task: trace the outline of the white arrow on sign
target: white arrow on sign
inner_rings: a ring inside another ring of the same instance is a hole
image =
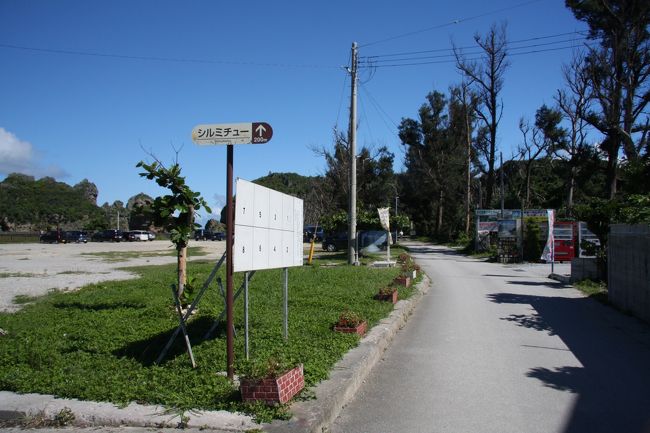
[[[266,132],[266,128],[261,124],[258,124],[260,125],[256,128],[255,132],[259,134],[259,137],[263,137],[265,132]]]

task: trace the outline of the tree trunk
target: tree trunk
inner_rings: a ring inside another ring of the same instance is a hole
[[[443,211],[444,207],[443,203],[444,195],[444,190],[440,188],[439,194],[438,213],[437,217],[436,232],[439,237],[441,234],[443,219]]]
[[[177,288],[177,294],[180,300],[184,292],[187,279],[187,272],[186,268],[187,260],[187,244],[179,244],[179,247],[177,251],[177,279],[178,283]]]
[[[177,293],[180,300],[184,292],[187,281],[187,242],[182,242],[177,245],[177,264],[178,280]],[[194,219],[193,215],[194,211],[193,206],[190,206],[187,213],[185,215],[185,223],[187,227],[192,228]]]
[[[610,153],[609,155],[607,167],[607,179],[609,194],[609,199],[611,200],[615,198],[617,191],[617,156],[618,152],[614,153]]]
[[[465,110],[465,123],[467,146],[467,158],[466,189],[465,230],[465,234],[469,236],[470,230],[470,218],[471,196],[471,131],[470,131],[468,107],[466,105]]]
[[[575,181],[576,175],[576,167],[572,166],[570,170],[569,177],[567,196],[567,204],[566,202],[568,216],[573,216],[572,208],[573,210],[573,199],[575,187],[576,179]]]

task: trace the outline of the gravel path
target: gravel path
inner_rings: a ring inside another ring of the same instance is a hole
[[[173,246],[169,241],[154,241],[149,242],[96,243],[80,244],[0,244],[0,311],[9,312],[16,312],[22,306],[12,303],[15,297],[21,295],[33,297],[41,296],[54,289],[63,290],[75,290],[88,284],[111,280],[123,280],[135,278],[135,274],[118,268],[147,265],[156,265],[174,263]],[[192,242],[189,246],[200,246],[208,255],[193,257],[197,260],[219,260],[225,249],[225,242]]]

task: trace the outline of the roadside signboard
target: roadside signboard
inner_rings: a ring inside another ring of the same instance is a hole
[[[273,132],[272,126],[264,122],[249,122],[246,123],[208,124],[197,125],[192,131],[192,138],[193,142],[199,145],[223,145],[246,144],[263,144],[268,142],[272,138]]]

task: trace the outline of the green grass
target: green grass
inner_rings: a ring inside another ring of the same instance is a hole
[[[26,277],[30,277],[43,276],[43,274],[28,273],[18,272],[0,272],[0,278],[14,278],[21,277],[25,278]]]
[[[574,287],[578,289],[586,295],[599,301],[606,304],[609,304],[607,286],[605,282],[600,281],[598,282],[586,279],[578,282],[573,283]]]
[[[223,303],[215,284],[211,287],[200,304],[199,312],[191,319],[188,328],[198,369],[192,369],[181,338],[177,339],[166,359],[159,366],[153,363],[179,322],[173,311],[170,284],[174,283],[175,265],[132,268],[142,276],[137,280],[93,284],[72,293],[53,293],[37,299],[19,298],[19,302],[32,302],[16,313],[0,313],[0,327],[8,332],[0,345],[0,389],[23,393],[31,392],[125,405],[131,402],[162,405],[180,410],[199,409],[209,410],[224,409],[253,413],[260,419],[281,416],[282,409],[269,409],[260,405],[242,405],[238,392],[227,379],[216,374],[226,370],[226,345],[223,322],[212,338],[204,340],[203,336],[222,309]],[[356,336],[333,333],[331,329],[339,314],[347,308],[360,313],[373,325],[389,314],[394,305],[372,299],[379,288],[390,283],[399,272],[399,268],[377,269],[343,266],[328,267],[316,265],[289,269],[289,341],[283,341],[283,271],[275,270],[257,272],[250,283],[250,325],[252,358],[263,360],[275,353],[304,364],[306,385],[311,386],[326,378],[333,365],[359,341]],[[235,342],[236,359],[240,362],[244,359],[243,296],[235,304],[235,323],[238,333]],[[189,263],[189,274],[202,282],[212,269],[211,263]],[[400,298],[411,296],[413,289],[400,288]],[[241,274],[236,274],[235,288],[241,284]]]
[[[107,262],[117,262],[126,261],[130,259],[144,257],[176,256],[176,250],[171,248],[167,250],[149,251],[119,251],[97,252],[82,253],[81,256],[93,256],[101,258]],[[193,257],[204,256],[208,254],[202,247],[188,247],[188,257]]]

